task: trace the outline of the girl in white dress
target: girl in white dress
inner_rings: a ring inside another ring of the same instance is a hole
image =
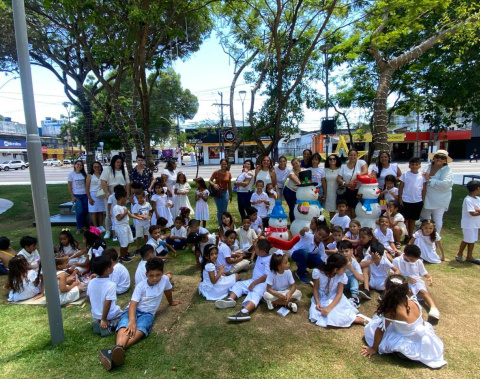
[[[43,293],[39,284],[39,273],[35,270],[31,269],[26,259],[23,255],[16,255],[10,259],[8,266],[9,270],[8,275],[8,281],[6,288],[10,290],[9,292],[8,301],[12,302],[16,302],[32,298],[36,299],[43,296]]]
[[[209,219],[209,212],[207,200],[208,200],[209,192],[207,188],[204,179],[201,177],[194,179],[195,183],[196,183],[197,189],[195,193],[196,204],[195,211],[195,219],[201,221],[204,228],[206,228],[206,223]]]
[[[172,215],[175,217],[180,214],[180,208],[185,207],[189,208],[193,216],[194,211],[190,204],[188,197],[188,193],[191,188],[188,182],[184,173],[179,172],[177,176],[176,184],[174,186],[174,192],[175,196],[173,202],[174,206]]]
[[[151,198],[151,203],[153,210],[151,225],[155,225],[158,218],[162,217],[166,219],[167,223],[166,227],[169,228],[173,225],[173,222],[170,210],[171,207],[173,207],[173,202],[168,198],[167,193],[168,190],[166,186],[162,186],[162,183],[156,182],[154,186],[154,190],[155,194]]]
[[[364,324],[365,320],[365,316],[361,315],[357,315],[358,311],[350,301],[343,295],[344,285],[348,283],[348,279],[345,273],[347,266],[347,258],[339,253],[333,253],[328,258],[326,263],[322,263],[318,269],[314,269],[312,273],[312,277],[314,284],[313,295],[309,312],[309,318],[311,322],[321,327],[333,326],[338,327],[350,327],[353,323]]]
[[[216,268],[216,263],[218,255],[218,248],[213,244],[209,244],[205,246],[204,250],[202,266],[202,280],[199,285],[199,293],[207,299],[205,300],[218,300],[222,299],[228,295],[231,287],[233,286],[238,279],[238,274],[226,276],[223,274],[225,269],[224,264]]]
[[[445,257],[440,235],[436,231],[435,224],[432,220],[428,219],[422,222],[419,230],[413,234],[412,238],[409,242],[409,244],[414,244],[420,248],[421,252],[421,258],[425,261],[429,263],[441,263],[442,261],[449,261],[448,259],[446,260]],[[441,256],[437,255],[437,247],[440,252]]]
[[[447,364],[443,357],[444,346],[441,340],[437,337],[431,324],[423,320],[421,307],[415,297],[409,297],[410,293],[407,279],[400,275],[392,275],[386,279],[386,291],[373,318],[365,327],[365,339],[368,346],[362,347],[361,354],[365,357],[370,357],[375,354],[384,354],[395,353],[402,358],[419,361],[431,368],[437,369]]]
[[[68,267],[69,263],[69,258],[65,254],[61,253],[56,253],[55,256],[56,272],[59,288],[60,303],[63,305],[73,302],[80,299],[81,294],[86,291],[86,285],[77,281],[75,275],[70,275],[65,271]]]

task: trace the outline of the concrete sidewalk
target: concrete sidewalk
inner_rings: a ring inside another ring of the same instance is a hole
[[[0,214],[5,212],[7,210],[13,206],[13,202],[10,201],[5,199],[0,199]]]

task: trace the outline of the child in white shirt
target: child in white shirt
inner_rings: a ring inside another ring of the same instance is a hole
[[[326,254],[329,255],[338,252],[337,244],[341,241],[343,240],[343,236],[344,236],[343,230],[341,226],[333,226],[332,231],[332,236],[334,241],[331,243],[327,244],[325,251]]]
[[[262,219],[258,216],[258,212],[257,209],[252,206],[247,209],[247,213],[250,220],[251,221],[250,228],[254,230],[258,237],[259,236],[263,235],[263,223]]]
[[[109,277],[110,280],[116,284],[116,294],[122,294],[128,291],[130,287],[131,280],[130,279],[130,275],[128,271],[123,264],[119,263],[118,260],[119,257],[117,251],[113,248],[109,248],[104,251],[103,255],[108,255],[112,262],[112,272]]]
[[[269,201],[267,213],[268,213],[268,217],[271,214],[275,205],[276,200],[278,199],[278,195],[276,191],[275,191],[272,183],[268,183],[266,187],[266,193],[268,197]]]
[[[351,220],[349,216],[345,215],[348,209],[347,201],[343,199],[341,199],[337,201],[337,212],[331,220],[331,225],[335,226],[339,226],[342,227],[344,233],[348,231],[349,229],[349,225]]]
[[[182,250],[186,247],[187,243],[187,229],[183,225],[183,219],[181,216],[177,216],[174,222],[174,226],[171,230],[170,235],[165,241],[170,245],[176,250]]]
[[[37,238],[29,236],[23,236],[20,241],[20,246],[23,248],[17,254],[25,257],[27,261],[31,268],[37,271],[39,267],[40,261],[40,256],[38,252],[36,247],[38,242]]]
[[[256,192],[252,194],[251,198],[251,202],[252,206],[256,208],[258,213],[258,217],[263,218],[267,217],[268,211],[267,213],[267,208],[270,203],[268,195],[263,191],[264,187],[264,183],[262,180],[258,180],[255,184]]]
[[[480,259],[473,257],[473,250],[475,242],[478,240],[478,233],[480,226],[480,200],[478,196],[480,194],[480,182],[473,180],[467,183],[467,190],[469,191],[469,195],[464,200],[462,206],[462,213],[461,226],[463,234],[463,239],[460,245],[459,250],[455,258],[459,262],[464,262],[463,253],[466,246],[467,248],[467,255],[465,259],[468,262],[480,265]]]
[[[348,279],[348,283],[344,285],[344,292],[349,291],[351,296],[350,300],[356,309],[360,306],[359,293],[359,283],[363,283],[364,279],[363,273],[360,265],[354,257],[353,254],[353,246],[351,242],[347,240],[341,240],[337,245],[338,252],[346,257],[348,261],[347,266],[345,273]]]
[[[366,255],[360,264],[366,274],[364,277],[364,288],[369,290],[371,288],[380,291],[385,290],[385,282],[390,273],[390,269],[395,274],[400,274],[400,270],[394,266],[385,255],[385,248],[379,241],[371,242],[370,253]]]
[[[385,187],[381,193],[380,192],[380,197],[384,199],[385,200],[387,204],[391,201],[398,200],[398,189],[399,188],[395,187],[396,181],[396,177],[393,175],[387,175],[385,178]]]
[[[380,216],[377,228],[373,232],[374,237],[383,245],[387,252],[387,257],[390,261],[393,259],[392,257],[401,255],[401,251],[397,249],[394,243],[394,239],[393,232],[389,227],[390,223],[387,216]]]
[[[137,203],[132,207],[132,212],[133,214],[142,218],[141,220],[136,220],[135,226],[136,236],[136,243],[137,251],[140,247],[141,241],[143,237],[144,243],[148,242],[149,234],[149,230],[151,219],[151,215],[153,211],[150,203],[146,201],[146,197],[143,189],[135,194]]]
[[[167,254],[169,250],[173,252],[175,257],[178,256],[176,252],[170,245],[166,243],[165,239],[167,238],[167,235],[162,235],[162,225],[152,225],[149,229],[150,237],[146,244],[153,246],[156,255],[163,259],[168,259],[171,257]],[[159,221],[163,224],[166,224],[167,220],[161,217],[157,222]]]
[[[140,250],[141,261],[139,263],[136,270],[135,275],[135,286],[137,285],[145,279],[146,279],[146,264],[148,260],[155,257],[155,251],[152,245],[147,244],[143,246],[142,246]]]
[[[246,217],[247,218],[242,219],[242,227],[235,229],[239,239],[239,246],[241,250],[250,249],[256,241],[257,241],[258,237],[255,231],[251,227],[251,223],[250,218]]]

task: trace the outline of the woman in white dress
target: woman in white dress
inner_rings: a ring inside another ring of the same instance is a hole
[[[170,198],[173,204],[175,198],[174,189],[174,188],[176,181],[177,176],[177,172],[175,171],[177,167],[177,163],[172,159],[168,159],[166,163],[165,169],[161,172],[161,175],[165,182],[167,186]],[[173,218],[177,217],[174,213],[174,208],[170,209]]]
[[[324,209],[330,212],[330,219],[332,219],[336,212],[337,189],[339,184],[337,180],[339,172],[341,165],[341,161],[339,157],[334,154],[330,154],[327,159],[325,163],[325,177],[326,185],[324,194],[325,200]]]
[[[269,156],[262,156],[259,158],[260,164],[256,169],[255,172],[254,186],[258,180],[262,180],[264,183],[264,188],[266,188],[267,184],[272,183],[276,191],[277,189],[277,182],[275,170],[274,170],[272,161]]]
[[[96,160],[92,165],[86,180],[86,193],[88,197],[88,210],[90,214],[93,225],[98,228],[103,232],[105,230],[103,226],[104,219],[105,205],[104,198],[97,197],[97,193],[101,188],[101,179],[100,179],[103,169],[102,164]]]
[[[399,274],[387,277],[385,293],[372,320],[365,326],[365,339],[368,346],[362,347],[361,354],[367,358],[377,353],[382,354],[396,353],[399,357],[421,362],[430,368],[437,369],[447,364],[443,357],[444,344],[436,334],[431,324],[423,320],[422,309],[415,297],[409,297],[409,288],[407,279]]]
[[[284,156],[280,156],[278,159],[278,166],[275,166],[274,168],[276,176],[278,193],[279,193],[279,199],[283,201],[283,192],[284,186],[290,172],[290,171],[287,167],[287,158]]]
[[[392,175],[396,177],[397,181],[401,175],[401,171],[396,163],[392,163],[390,155],[388,151],[382,151],[378,157],[376,166],[373,167],[371,174],[376,177],[379,188],[383,190],[385,187],[385,177],[388,175]]]

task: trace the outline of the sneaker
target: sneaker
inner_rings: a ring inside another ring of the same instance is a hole
[[[117,236],[113,236],[112,240],[113,242],[117,242],[118,240]]]
[[[371,300],[371,296],[370,291],[365,289],[361,289],[360,291],[359,289],[359,297],[364,299]]]
[[[135,256],[135,254],[133,253],[127,253],[126,257],[127,256],[129,258],[134,258]]]
[[[431,308],[428,314],[428,316],[433,318],[437,320],[439,320],[440,316],[440,312],[439,312],[438,308]]]
[[[92,327],[94,335],[95,334],[101,334],[101,329],[100,322],[96,320],[92,322]]]
[[[130,263],[132,260],[130,258],[126,257],[120,257],[119,260],[120,263]]]
[[[288,304],[288,308],[292,310],[291,311],[294,313],[297,313],[298,308],[296,303],[292,302],[289,302]]]
[[[115,366],[120,366],[124,364],[125,360],[125,351],[123,347],[119,345],[117,345],[112,349],[111,354],[111,359],[113,362]]]
[[[234,321],[249,321],[251,318],[249,312],[243,313],[245,312],[240,311],[239,312],[231,316],[228,316],[228,319]]]
[[[108,239],[111,238],[111,231],[109,230],[107,230],[104,236],[104,239]]]
[[[358,309],[360,305],[360,299],[357,297],[351,297],[349,300],[356,309]]]
[[[113,362],[111,356],[112,350],[106,349],[102,349],[104,350],[100,350],[99,354],[99,358],[100,362],[105,369],[105,370],[110,371],[113,367]]]
[[[236,301],[230,298],[229,298],[225,300],[217,300],[215,303],[215,307],[220,309],[231,308],[235,307],[236,303]]]
[[[102,226],[99,226],[98,229],[99,229],[101,233],[103,233],[107,230]]]
[[[274,306],[272,302],[270,301],[266,301],[267,306],[268,310],[273,310],[274,308]]]
[[[298,273],[298,271],[295,271],[295,275],[298,280],[303,283],[309,284],[310,282],[310,281],[306,275],[300,276]]]

